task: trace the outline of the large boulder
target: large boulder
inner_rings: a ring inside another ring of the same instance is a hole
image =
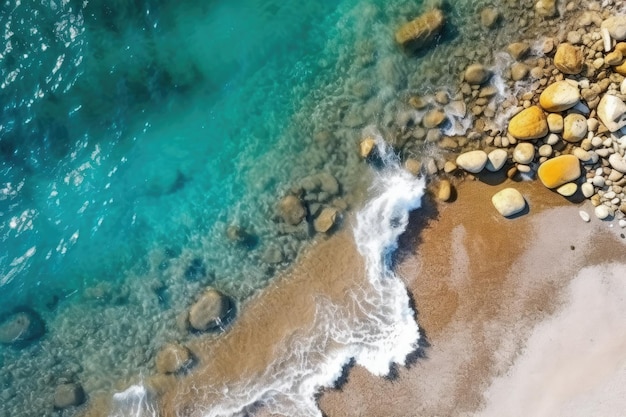
[[[279,211],[281,216],[285,222],[291,225],[297,225],[304,219],[306,215],[306,211],[302,203],[299,198],[293,195],[288,195],[281,200],[279,204]]]
[[[81,385],[77,383],[66,383],[60,385],[56,387],[54,395],[54,407],[58,409],[64,409],[72,406],[76,406],[81,404],[85,401],[85,396],[84,391]]]
[[[558,46],[554,59],[554,64],[558,70],[565,74],[575,75],[578,74],[582,71],[584,60],[583,52],[580,48],[568,43],[563,43]]]
[[[597,112],[598,116],[602,122],[610,132],[614,132],[626,126],[626,104],[619,98],[613,95],[605,94],[600,101],[597,108]]]
[[[226,296],[214,288],[208,288],[191,307],[188,314],[188,322],[191,328],[197,331],[205,331],[219,328],[222,323],[226,322],[231,312],[232,306],[231,300]]]
[[[27,307],[23,307],[17,309],[12,313],[0,318],[0,344],[11,345],[15,347],[23,347],[40,338],[45,332],[45,324],[39,315],[33,310]]]
[[[436,8],[425,13],[413,20],[405,24],[396,32],[395,37],[396,41],[403,46],[413,49],[420,49],[428,45],[438,33],[442,27],[445,21],[443,12]]]
[[[156,360],[156,367],[158,372],[165,374],[175,373],[180,371],[190,364],[192,359],[190,352],[186,347],[176,343],[168,343],[157,353]]]
[[[537,106],[531,106],[514,116],[509,122],[508,131],[514,138],[521,140],[528,140],[537,139],[545,136],[548,132],[548,125],[546,117],[542,109]]]
[[[562,155],[546,161],[539,166],[538,172],[538,176],[542,183],[548,188],[555,188],[578,179],[581,175],[580,161],[576,156],[567,154],[569,155]]]
[[[543,109],[549,112],[558,112],[566,110],[575,106],[580,100],[580,93],[578,87],[566,81],[557,81],[546,88],[540,95],[540,104]]]

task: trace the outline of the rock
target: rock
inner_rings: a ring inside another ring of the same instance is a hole
[[[581,210],[580,212],[579,210],[579,214],[581,218],[584,222],[588,222],[590,221],[590,217],[588,213],[584,211]]]
[[[339,193],[340,187],[339,189],[339,184],[336,178],[331,174],[326,172],[322,172],[316,175],[318,179],[320,184],[320,190],[326,193],[330,196],[335,196]]]
[[[567,183],[574,181],[580,177],[581,173],[580,161],[573,155],[561,155],[543,162],[539,167],[538,172],[538,176],[542,183],[548,188],[555,188]]]
[[[440,181],[438,190],[437,197],[440,201],[446,202],[450,200],[452,193],[452,188],[451,183],[446,179],[444,179]]]
[[[446,161],[444,165],[444,172],[449,174],[452,173],[457,170],[457,166],[454,162],[448,161]]]
[[[581,141],[587,134],[587,120],[583,115],[575,113],[571,113],[565,117],[564,121],[564,125],[563,138],[566,142],[575,143]]]
[[[376,146],[376,140],[370,137],[367,137],[360,142],[360,156],[364,159],[365,159],[371,156]]]
[[[513,152],[513,158],[515,162],[522,164],[529,164],[534,158],[535,153],[535,149],[533,144],[528,142],[521,142],[516,145]]]
[[[71,406],[75,406],[79,405],[83,403],[85,399],[84,391],[81,385],[77,383],[69,383],[65,384],[62,384],[56,387],[54,395],[54,407],[58,409],[63,409],[67,408]]]
[[[464,76],[465,80],[470,84],[476,85],[480,85],[484,83],[488,80],[491,75],[491,72],[481,64],[471,64],[466,68]]]
[[[508,158],[508,154],[506,150],[502,149],[495,149],[488,154],[488,160],[486,165],[486,169],[491,172],[497,172],[503,167],[506,162]]]
[[[575,86],[566,81],[557,81],[546,88],[540,95],[540,104],[543,109],[549,112],[558,112],[566,110],[575,106],[580,100],[580,95],[578,87]]]
[[[410,158],[405,161],[405,169],[409,172],[415,176],[419,176],[421,168],[421,164],[418,160]]]
[[[446,115],[442,110],[438,109],[433,109],[424,115],[422,122],[423,126],[428,129],[434,128],[440,125],[446,119]]]
[[[552,17],[556,16],[557,12],[556,4],[556,0],[538,0],[535,5],[535,9],[538,14],[543,17]]]
[[[617,66],[622,64],[624,62],[624,58],[623,54],[619,51],[615,51],[611,52],[605,56],[605,60],[606,64],[613,66]]]
[[[331,230],[336,223],[338,219],[339,214],[339,210],[333,207],[325,207],[314,221],[314,228],[316,232],[321,233],[325,233]]]
[[[527,206],[524,198],[520,192],[513,188],[506,188],[493,195],[492,202],[497,211],[504,217],[510,217],[522,211]]]
[[[531,106],[514,116],[509,122],[508,131],[514,138],[521,140],[530,140],[540,138],[544,136],[548,133],[548,125],[546,117],[541,108],[537,106]]]
[[[625,157],[618,154],[619,153],[614,153],[609,156],[608,161],[612,168],[619,172],[623,174],[626,173],[626,159]]]
[[[610,215],[610,212],[608,207],[602,204],[596,207],[595,206],[594,212],[597,218],[601,220],[607,219]]]
[[[395,34],[396,41],[403,46],[416,50],[429,45],[429,44],[440,30],[444,23],[444,16],[441,10],[436,8],[425,13],[413,20],[403,25]]]
[[[177,373],[185,367],[191,362],[191,355],[189,351],[186,347],[176,343],[168,343],[157,353],[156,360],[156,365],[157,371],[163,374]]]
[[[607,29],[612,38],[618,41],[626,39],[626,15],[619,16],[614,16],[610,17],[602,22],[601,27]]]
[[[487,155],[484,151],[480,150],[477,150],[466,152],[458,156],[456,160],[456,165],[460,167],[466,171],[472,173],[479,173],[485,166],[487,162]]]
[[[516,60],[519,60],[525,58],[530,50],[530,45],[525,42],[516,42],[508,45],[507,50],[512,57]]]
[[[27,307],[22,307],[17,309],[12,313],[4,317],[0,317],[0,343],[17,347],[23,347],[38,339],[44,335],[45,331],[45,324],[39,315],[33,310]]]
[[[558,70],[565,74],[573,75],[578,74],[582,71],[584,59],[583,54],[581,49],[568,43],[563,43],[558,46],[554,59],[554,64]]]
[[[511,79],[514,81],[519,81],[523,79],[527,76],[529,72],[529,68],[526,64],[518,62],[516,62],[512,64],[511,69]]]
[[[613,95],[605,94],[598,105],[597,110],[598,117],[610,132],[614,132],[626,126],[626,104],[619,98]]]
[[[285,222],[291,225],[297,225],[304,219],[306,215],[306,211],[302,203],[299,198],[293,195],[289,195],[284,197],[279,204],[279,211],[281,216]]]
[[[615,72],[623,76],[626,76],[626,61],[622,63],[622,64],[614,66],[613,69]]]
[[[538,150],[539,155],[542,157],[550,157],[552,154],[553,150],[552,146],[548,144],[543,144],[545,145],[540,146]]]
[[[208,288],[191,307],[188,316],[188,322],[192,329],[199,331],[204,331],[218,328],[227,318],[232,308],[230,299],[217,290],[212,288]]]
[[[576,183],[570,182],[559,187],[555,190],[561,195],[567,197],[569,197],[575,194],[578,188],[578,187]]]
[[[595,190],[593,184],[585,182],[581,186],[581,190],[583,194],[586,198],[590,198],[593,194],[594,196]]]
[[[490,29],[496,26],[500,16],[499,12],[495,9],[491,8],[486,8],[481,11],[480,15],[482,27],[483,26]]]
[[[552,113],[547,116],[547,120],[549,131],[553,133],[561,133],[563,130],[563,118],[560,114]]]
[[[281,264],[284,260],[284,255],[280,248],[276,246],[270,246],[266,248],[261,257],[262,261],[268,264]],[[320,203],[310,204],[311,210],[311,214],[317,213],[318,207],[321,207]]]
[[[581,148],[576,147],[578,148],[573,149],[572,154],[578,158],[582,163],[587,162],[591,160],[591,154],[587,151]]]

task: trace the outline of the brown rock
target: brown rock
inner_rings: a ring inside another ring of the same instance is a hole
[[[624,57],[621,51],[616,50],[609,53],[605,56],[605,61],[608,65],[615,66],[621,65],[624,61]]]
[[[77,383],[69,383],[65,384],[62,384],[56,387],[54,395],[54,407],[58,409],[63,409],[67,408],[71,406],[76,406],[81,404],[84,402],[85,396],[84,391],[81,385]]]
[[[491,72],[481,64],[472,64],[467,67],[464,76],[465,79],[469,84],[478,85],[482,84],[488,80],[491,75]]]
[[[157,371],[163,374],[175,373],[179,371],[191,362],[191,354],[187,348],[177,343],[168,343],[159,351],[156,357],[156,365]]]
[[[368,137],[367,137],[360,142],[360,155],[363,159],[367,158],[371,155],[374,150],[376,146],[376,142],[374,138]]]
[[[540,104],[543,109],[549,112],[559,112],[575,106],[580,100],[580,95],[578,87],[573,85],[566,81],[557,81],[546,88],[540,95]]]
[[[452,188],[451,183],[446,179],[442,179],[444,180],[441,180],[438,188],[437,197],[440,201],[446,202],[450,200],[452,193]]]
[[[225,320],[231,309],[231,303],[228,297],[227,297],[215,289],[209,287],[190,308],[188,318],[189,325],[194,329],[200,331],[204,331],[216,328]]]
[[[509,123],[508,132],[517,139],[522,140],[530,140],[540,138],[544,136],[548,133],[548,126],[546,117],[542,109],[537,106],[532,106],[515,115]]]
[[[527,76],[529,72],[529,68],[526,64],[518,62],[512,64],[511,69],[511,79],[514,81],[519,81],[523,79]]]
[[[314,228],[316,232],[321,233],[325,233],[331,230],[336,223],[338,219],[339,214],[339,210],[333,207],[325,207],[314,221]]]
[[[418,160],[411,158],[410,158],[405,161],[405,166],[406,170],[415,176],[419,176],[421,168],[421,164]]]
[[[424,127],[428,129],[434,128],[440,125],[446,119],[446,115],[442,110],[438,109],[434,109],[425,114],[422,122]]]
[[[535,5],[535,9],[538,14],[543,17],[552,17],[556,16],[557,12],[556,4],[556,0],[538,0]]]
[[[281,216],[285,222],[291,225],[297,225],[303,220],[306,215],[306,211],[302,203],[299,198],[293,195],[289,195],[283,198],[279,204],[279,211]]]
[[[404,46],[414,49],[419,49],[428,45],[443,26],[444,22],[444,16],[442,11],[436,8],[403,25],[395,34],[395,38],[398,43]]]
[[[495,27],[500,17],[500,13],[496,9],[490,8],[486,8],[481,11],[480,15],[482,27],[483,26],[490,29]]]
[[[510,44],[507,48],[507,50],[512,57],[517,60],[522,59],[526,57],[530,49],[529,43],[524,42],[517,42]]]
[[[580,48],[568,43],[563,43],[558,46],[554,59],[554,64],[558,70],[565,74],[573,75],[578,74],[582,71],[584,59],[582,51]]]

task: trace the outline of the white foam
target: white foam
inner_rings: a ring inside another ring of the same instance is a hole
[[[133,385],[122,392],[113,395],[113,403],[109,417],[157,417],[158,413],[156,408],[151,399],[149,391],[142,385]]]

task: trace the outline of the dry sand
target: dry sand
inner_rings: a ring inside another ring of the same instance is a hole
[[[419,323],[429,343],[423,355],[398,371],[391,380],[372,377],[363,368],[355,367],[340,390],[329,390],[318,400],[326,416],[556,416],[590,415],[619,416],[626,408],[626,250],[621,232],[595,219],[585,224],[577,214],[581,208],[591,212],[590,205],[574,205],[535,182],[516,184],[528,201],[529,213],[514,219],[503,219],[490,204],[491,195],[508,184],[492,186],[476,181],[460,184],[456,203],[438,205],[438,219],[427,222],[423,230],[413,230],[419,241],[414,247],[405,238],[404,249],[413,247],[409,254],[404,254],[398,268],[415,300]]]

